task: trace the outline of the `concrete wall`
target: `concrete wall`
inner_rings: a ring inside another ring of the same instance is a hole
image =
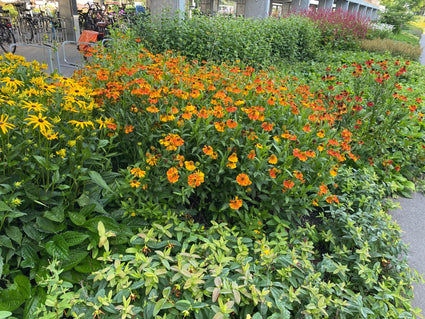
[[[334,1],[332,0],[319,0],[318,7],[318,9],[331,10],[333,6]]]
[[[76,0],[58,0],[58,3],[60,15],[65,21],[66,33],[66,39],[69,41],[74,41],[78,40],[80,32],[79,27],[78,16],[77,5]]]
[[[152,15],[160,15],[164,12],[170,12],[170,14],[174,14],[177,11],[181,11],[182,13],[185,9],[185,0],[159,0],[154,1],[150,1],[150,10]]]
[[[293,0],[291,4],[291,11],[304,11],[309,10],[310,2],[310,0]]]
[[[262,18],[267,17],[269,16],[270,4],[270,0],[259,1],[257,0],[246,0],[245,3],[245,17],[250,18]]]

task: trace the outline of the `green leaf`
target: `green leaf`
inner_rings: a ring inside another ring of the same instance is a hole
[[[75,231],[68,231],[66,232],[61,234],[65,240],[69,248],[70,247],[75,246],[81,243],[86,239],[89,238],[89,235],[85,234]]]
[[[36,223],[41,229],[42,230],[49,233],[57,233],[65,229],[66,227],[67,226],[63,223],[57,223],[50,220],[46,218],[40,216],[36,218]]]
[[[0,279],[1,279],[3,271],[3,265],[4,265],[2,256],[1,255],[0,253]]]
[[[0,211],[12,211],[12,210],[5,202],[1,201],[0,202]]]
[[[59,223],[63,222],[65,217],[64,212],[64,207],[62,206],[55,206],[52,210],[46,211],[43,216],[48,219],[55,222],[59,222]]]
[[[83,225],[86,221],[86,219],[84,215],[78,212],[68,212],[68,215],[73,224],[79,226]]]
[[[46,297],[46,293],[41,287],[37,287],[35,292],[33,292],[33,296],[26,302],[24,311],[23,315],[23,319],[36,319],[36,311],[37,307],[38,307],[45,302]]]
[[[52,257],[56,257],[62,260],[65,260],[69,258],[70,254],[68,245],[62,235],[55,235],[52,240],[46,243],[46,250]]]
[[[6,228],[5,231],[8,237],[15,241],[16,242],[20,245],[22,240],[22,233],[19,229],[18,227],[14,226],[10,226]]]
[[[14,278],[14,284],[7,289],[0,290],[0,311],[13,311],[23,304],[27,298],[31,295],[31,286],[30,282],[26,276],[19,275]]]
[[[109,187],[105,181],[99,173],[95,171],[89,171],[89,175],[92,181],[99,186],[109,191],[109,192],[113,193],[113,190]]]
[[[30,297],[31,295],[31,284],[29,280],[26,276],[22,275],[19,275],[14,278],[14,282],[17,287],[17,288],[21,295],[21,298],[26,299]]]
[[[71,250],[69,254],[69,259],[62,262],[61,264],[61,268],[65,271],[67,271],[73,268],[79,264],[87,257],[88,253],[88,251],[80,250]]]
[[[21,267],[24,268],[28,267],[33,268],[35,267],[39,260],[36,248],[32,245],[27,243],[22,246],[21,251],[21,255],[24,259],[21,264]]]
[[[184,311],[189,309],[191,306],[191,305],[190,301],[186,300],[180,300],[176,302],[175,307],[177,309],[180,311]]]
[[[12,314],[11,312],[7,311],[0,311],[0,319],[7,318],[11,316]]]
[[[27,224],[23,226],[23,229],[26,235],[31,239],[38,242],[39,241],[40,241],[46,237],[46,234],[42,233],[34,227],[35,226],[31,224]]]
[[[5,246],[5,247],[13,249],[13,246],[11,241],[8,237],[4,235],[0,235],[0,246]]]

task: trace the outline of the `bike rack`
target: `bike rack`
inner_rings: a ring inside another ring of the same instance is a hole
[[[89,42],[73,41],[65,41],[61,43],[63,44],[62,45],[63,59],[66,64],[66,66],[78,69],[82,67],[82,65],[76,64],[69,61],[66,54],[65,46],[71,44],[79,45],[81,44],[86,45],[93,46],[97,43],[93,42]]]
[[[25,47],[32,47],[41,49],[49,51],[48,52],[48,64],[50,73],[51,73],[55,70],[53,64],[54,64],[53,51],[53,46],[49,44],[45,43],[44,45],[31,44],[21,43],[14,43],[9,46],[9,52],[12,52],[12,48],[20,46]],[[61,72],[59,60],[59,55],[58,50],[55,50],[56,53],[57,69],[60,74]]]
[[[66,54],[65,46],[70,44],[81,45],[79,44],[85,45],[94,46],[98,43],[96,42],[92,42],[72,41],[65,41],[61,43],[63,44],[62,45],[63,59],[66,64],[66,66],[78,69],[82,67],[82,65],[76,64],[69,61]],[[111,40],[112,39],[106,38],[102,40],[102,44],[103,46],[106,42]]]

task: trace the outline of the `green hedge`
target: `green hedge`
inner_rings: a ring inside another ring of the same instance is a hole
[[[160,19],[145,21],[141,35],[148,49],[154,52],[163,52],[167,50],[179,51],[183,55],[190,59],[223,61],[228,60],[241,60],[253,64],[263,64],[272,60],[286,59],[293,60],[309,60],[317,53],[320,39],[320,34],[314,26],[312,22],[305,18],[298,16],[290,16],[284,19],[268,19],[256,20],[240,18],[195,16],[189,19],[182,20],[177,17],[171,17],[164,15]]]

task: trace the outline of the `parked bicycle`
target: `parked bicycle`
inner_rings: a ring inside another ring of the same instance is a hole
[[[0,9],[0,45],[4,52],[6,53],[10,52],[15,53],[16,49],[16,46],[10,47],[12,44],[16,43],[15,37],[12,30],[12,25],[9,17],[7,16],[3,16],[3,14],[8,14],[9,10],[4,10],[1,6]],[[11,47],[11,51],[9,51],[10,49]]]
[[[14,21],[15,27],[22,41],[27,43],[32,41],[34,37],[35,31],[35,27],[33,22],[33,18],[31,10],[27,5],[27,3],[13,3],[13,5],[16,9],[18,14]]]

